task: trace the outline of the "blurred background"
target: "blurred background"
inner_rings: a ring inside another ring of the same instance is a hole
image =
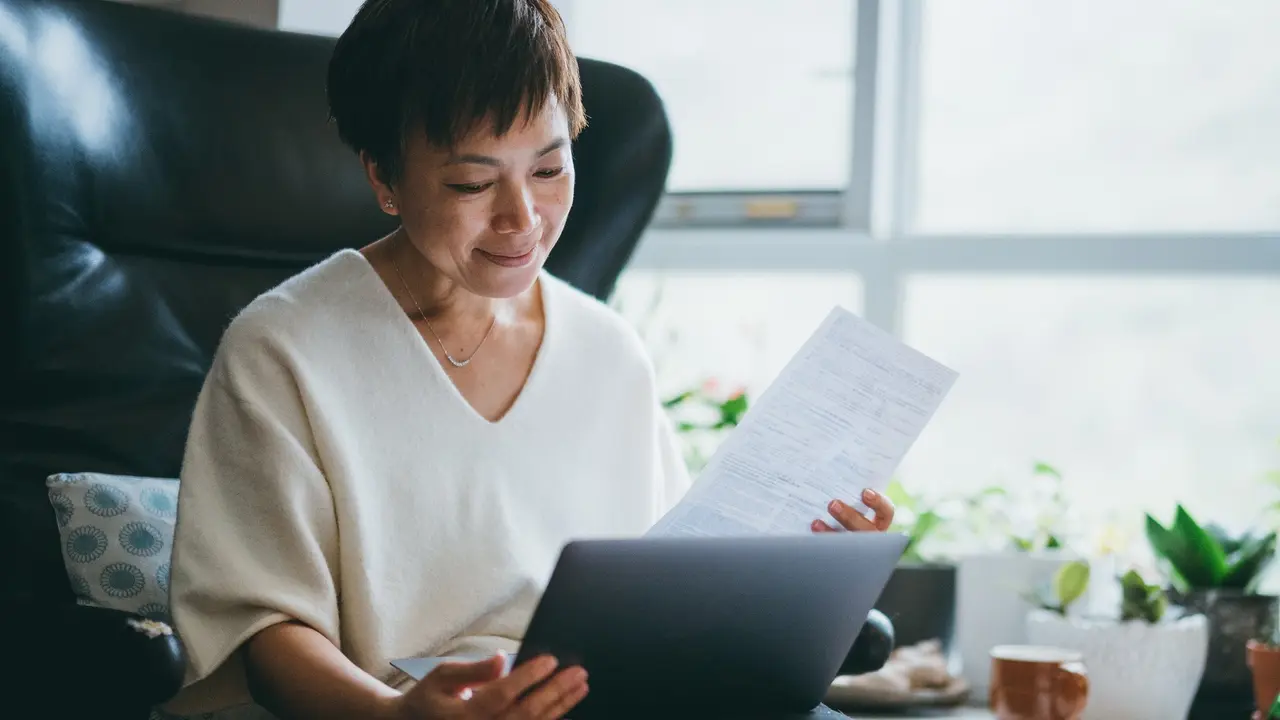
[[[1093,548],[1140,550],[1143,511],[1168,519],[1176,502],[1226,527],[1249,527],[1280,496],[1280,189],[1280,3],[1270,0],[1069,0],[558,0],[578,54],[628,65],[649,77],[667,104],[676,137],[668,196],[611,302],[644,333],[670,396],[692,389],[723,400],[744,389],[747,402],[766,387],[834,304],[856,312],[961,373],[955,388],[900,468],[903,491],[941,503],[971,499],[989,489],[1032,490],[1036,519]],[[338,35],[358,7],[358,0],[161,0],[145,3],[303,32]]]

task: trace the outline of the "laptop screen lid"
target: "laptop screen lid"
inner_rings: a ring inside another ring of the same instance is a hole
[[[579,719],[672,712],[729,711],[742,716],[805,711],[819,705],[906,547],[907,538],[902,534],[841,532],[777,537],[655,538],[574,541],[565,546],[527,630],[514,665],[541,654],[554,654],[563,665],[580,664],[589,672],[590,694],[571,715]]]

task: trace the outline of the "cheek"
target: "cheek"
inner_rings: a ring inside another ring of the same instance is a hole
[[[430,197],[420,198],[410,217],[400,218],[406,229],[425,243],[425,249],[437,259],[463,251],[477,238],[485,235],[489,227],[490,212],[483,202],[465,202],[466,198]]]
[[[565,180],[546,186],[540,194],[539,204],[542,209],[542,214],[549,220],[563,221],[572,206],[574,195],[574,186],[571,179],[566,178]]]

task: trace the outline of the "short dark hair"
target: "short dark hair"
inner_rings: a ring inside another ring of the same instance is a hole
[[[366,0],[338,41],[329,63],[327,85],[330,116],[342,141],[358,153],[368,153],[386,183],[400,179],[407,133],[421,129],[432,146],[451,148],[485,121],[492,121],[499,137],[511,129],[522,111],[535,116],[553,95],[565,110],[573,138],[586,126],[577,62],[569,47],[563,20],[548,0]]]

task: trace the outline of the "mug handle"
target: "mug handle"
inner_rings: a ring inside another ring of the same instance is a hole
[[[1089,682],[1086,667],[1080,662],[1068,662],[1058,666],[1055,687],[1057,693],[1058,701],[1055,714],[1055,720],[1077,720],[1082,714],[1087,704],[1089,687]]]

